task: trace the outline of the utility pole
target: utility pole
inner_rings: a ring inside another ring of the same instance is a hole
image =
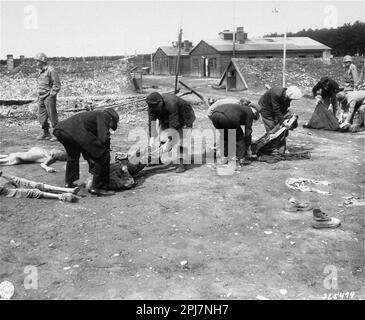
[[[180,61],[181,49],[182,33],[183,31],[181,27],[180,29],[178,39],[178,52],[176,65],[175,72],[175,95],[178,91],[177,89],[178,81],[178,77],[180,69]]]
[[[286,85],[286,53],[287,37],[287,28],[286,28],[284,33],[283,50],[283,87],[287,86]]]
[[[232,50],[233,48],[233,52],[232,55],[234,59],[235,57],[235,43],[236,39],[235,26],[235,2],[233,2],[233,46]]]

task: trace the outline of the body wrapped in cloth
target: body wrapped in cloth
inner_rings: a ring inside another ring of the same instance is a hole
[[[298,123],[297,121],[298,117],[297,115],[292,115],[288,122],[288,128],[279,124],[277,124],[274,128],[258,139],[252,143],[251,147],[253,155],[257,155],[259,161],[271,163],[275,163],[279,161],[284,161],[306,159],[310,159],[310,155],[309,151],[305,151],[286,153],[276,152],[286,138],[289,130],[293,130],[297,127]]]

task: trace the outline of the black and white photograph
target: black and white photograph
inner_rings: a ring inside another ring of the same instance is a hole
[[[365,0],[235,0],[136,0],[20,1],[0,0],[0,300],[105,300],[134,301],[132,313],[139,319],[157,316],[162,319],[180,317],[232,318],[232,303],[250,300],[365,300],[365,156]]]

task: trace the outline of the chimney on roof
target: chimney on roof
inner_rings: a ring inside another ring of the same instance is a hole
[[[241,44],[243,44],[247,38],[247,32],[245,35],[244,30],[244,28],[242,27],[237,27],[236,37],[236,41]]]
[[[189,40],[184,40],[183,45],[184,50],[188,52],[189,52],[192,46],[192,42],[188,41]]]
[[[14,69],[14,61],[13,56],[12,54],[8,54],[7,57],[7,69],[10,71]]]

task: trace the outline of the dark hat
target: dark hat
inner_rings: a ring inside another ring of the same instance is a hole
[[[117,128],[117,127],[119,120],[119,116],[117,112],[112,108],[109,108],[102,110],[106,113],[112,118],[113,122],[111,129],[115,131]]]
[[[327,81],[329,80],[328,76],[323,76],[322,78],[321,76],[320,83],[328,82]]]
[[[156,92],[152,92],[154,93],[149,94],[146,99],[147,104],[150,105],[155,105],[159,103],[159,102],[163,100],[163,99],[160,93]]]

